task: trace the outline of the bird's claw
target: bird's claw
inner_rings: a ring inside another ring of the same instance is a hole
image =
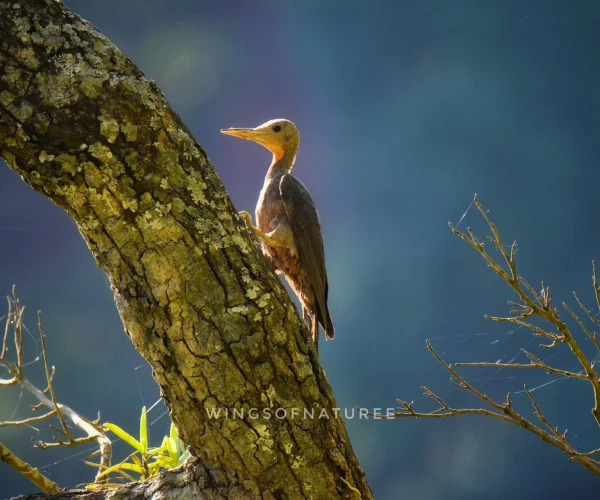
[[[262,241],[273,247],[282,246],[286,246],[281,243],[269,235],[264,233],[260,229],[253,225],[251,216],[248,212],[244,211],[240,211],[239,214],[244,220],[247,228],[257,239],[258,241]]]
[[[240,211],[239,214],[244,220],[247,228],[248,230],[253,232],[254,230],[254,226],[252,222],[252,218],[250,214],[246,211]]]

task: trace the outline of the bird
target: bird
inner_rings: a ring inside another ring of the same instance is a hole
[[[252,222],[252,218],[247,211],[240,211],[248,229],[256,235],[262,244],[263,253],[271,262],[278,273],[283,274],[301,303],[303,318],[310,329],[315,348],[318,353],[319,323],[325,333],[326,339],[334,339],[335,332],[328,306],[328,283],[323,240],[320,221],[316,206],[308,190],[303,183],[290,173],[295,163],[301,135],[294,123],[285,119],[274,119],[254,128],[234,128],[222,129],[220,133],[256,142],[263,146],[274,155],[266,175],[256,208],[256,227]]]

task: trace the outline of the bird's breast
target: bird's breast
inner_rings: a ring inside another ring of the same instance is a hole
[[[256,208],[256,213],[257,225],[260,230],[266,233],[271,232],[277,226],[279,218],[286,215],[281,199],[279,188],[279,179],[274,179],[266,181],[260,193]]]

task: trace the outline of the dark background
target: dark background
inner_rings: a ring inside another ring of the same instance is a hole
[[[523,346],[534,350],[539,342],[523,329],[485,322],[483,314],[505,315],[512,295],[474,251],[451,234],[446,221],[459,222],[477,192],[508,243],[519,240],[519,268],[538,290],[541,279],[552,286],[557,307],[563,300],[574,306],[573,289],[592,306],[591,261],[600,257],[599,86],[600,3],[593,1],[564,2],[534,1],[289,1],[73,0],[65,2],[77,13],[94,23],[156,82],[207,151],[238,209],[253,210],[271,155],[258,146],[219,134],[220,128],[254,126],[278,116],[293,120],[303,135],[295,173],[310,189],[321,212],[330,280],[330,301],[337,334],[335,342],[323,343],[320,355],[341,408],[396,406],[395,398],[418,399],[423,383],[454,404],[477,405],[449,384],[447,375],[424,348],[428,337],[448,361],[512,361]],[[136,433],[140,408],[159,399],[149,368],[125,337],[107,282],[68,216],[26,185],[2,163],[0,167],[0,294],[8,294],[14,282],[29,310],[25,322],[35,337],[36,310],[43,309],[51,362],[58,367],[55,386],[60,400],[90,418],[100,409],[103,418]],[[347,421],[352,440],[377,499],[563,499],[596,494],[599,480],[553,448],[517,427],[480,416],[441,420]],[[483,368],[464,372],[479,389],[498,398],[529,384],[552,423],[568,430],[574,444],[587,451],[600,446],[599,428],[591,419],[592,391],[584,383],[538,373]],[[38,428],[0,429],[0,440],[64,487],[92,481],[93,471],[82,463],[85,449],[33,450],[29,438],[51,438],[44,423]],[[16,388],[0,390],[0,420],[27,416],[30,400]],[[36,489],[4,465],[0,465],[0,498]],[[150,412],[153,439],[157,445],[169,423],[162,404]],[[563,368],[580,369],[562,349],[540,354]],[[460,225],[486,234],[481,219],[472,208]],[[514,394],[515,406],[531,416],[526,396]],[[30,367],[30,376],[43,386],[40,363]],[[115,445],[115,457],[122,459],[127,450],[122,443]],[[39,352],[29,340],[28,360]],[[594,357],[588,341],[581,344]]]

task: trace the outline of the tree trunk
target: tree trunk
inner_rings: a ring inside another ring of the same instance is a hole
[[[146,498],[163,493],[165,498],[373,498],[353,451],[341,417],[336,418],[334,397],[309,340],[308,332],[280,281],[244,227],[206,155],[154,84],[94,27],[54,0],[0,1],[0,154],[25,182],[63,208],[72,216],[97,262],[109,278],[126,334],[150,365],[183,440],[189,444],[196,461],[177,471],[166,472],[154,483],[123,487],[123,498]],[[220,408],[245,412],[244,418],[209,418],[207,410]],[[253,408],[288,414],[285,418],[252,418],[247,414]],[[315,410],[315,419],[303,418],[303,409]],[[106,498],[105,492],[84,493],[90,498]],[[324,408],[330,418],[318,418]]]

